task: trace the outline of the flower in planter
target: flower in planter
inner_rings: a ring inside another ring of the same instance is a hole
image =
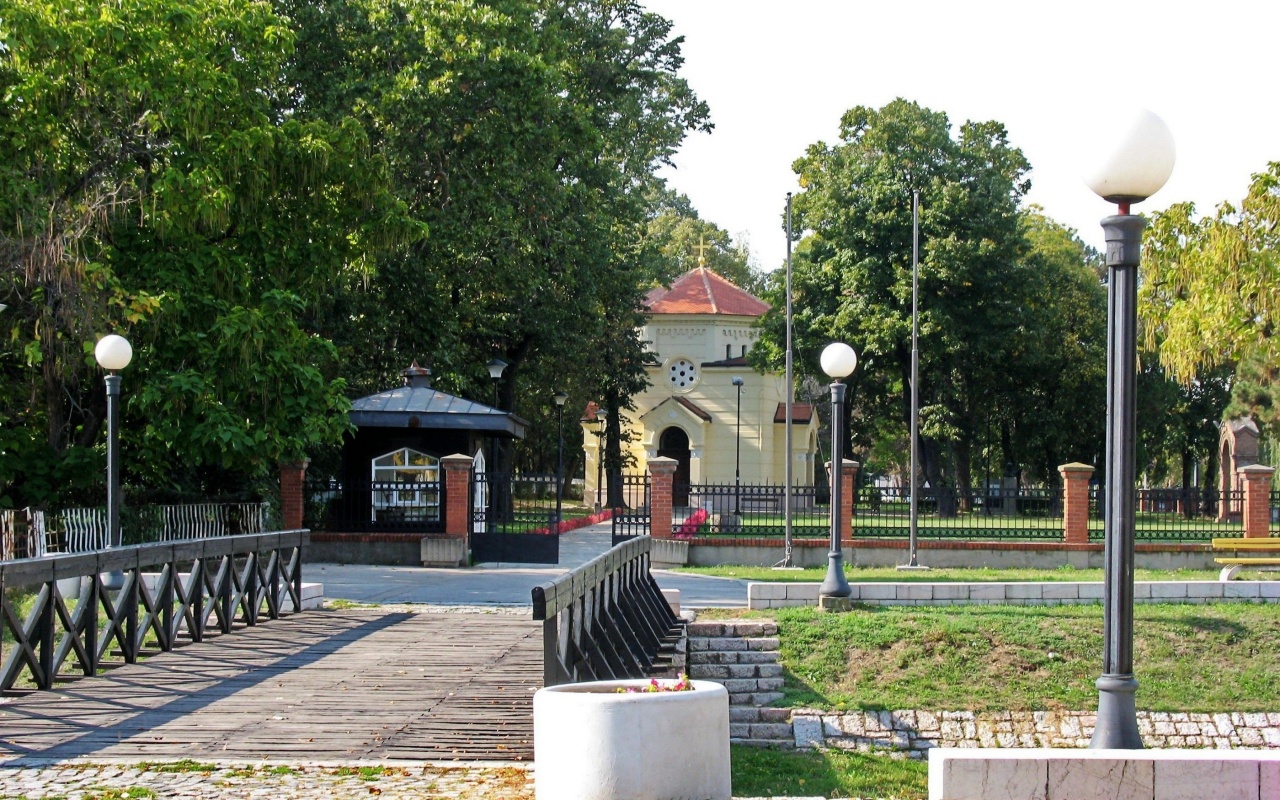
[[[648,685],[641,687],[625,687],[617,689],[617,693],[650,693],[692,691],[694,688],[690,679],[682,672],[675,682],[662,682],[653,678]]]

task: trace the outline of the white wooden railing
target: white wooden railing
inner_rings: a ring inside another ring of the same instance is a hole
[[[28,509],[0,511],[0,560],[39,557],[54,553],[80,553],[103,549],[110,546],[106,510],[102,508],[73,508],[50,512]],[[148,507],[135,516],[141,530],[127,532],[125,538],[150,542],[176,541],[232,535],[264,533],[269,530],[269,508],[267,503],[204,503]]]

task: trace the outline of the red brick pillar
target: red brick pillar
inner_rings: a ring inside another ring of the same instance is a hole
[[[1273,468],[1255,464],[1240,468],[1237,473],[1243,486],[1243,510],[1244,538],[1266,537],[1269,535],[1270,513],[1270,494]]]
[[[1077,462],[1061,465],[1058,469],[1063,481],[1063,513],[1064,541],[1068,544],[1088,544],[1089,481],[1094,470],[1092,466]]]
[[[461,454],[443,457],[440,462],[444,472],[444,512],[445,534],[453,538],[466,538],[469,531],[470,499],[470,471],[474,462],[471,457]]]
[[[650,533],[653,538],[664,539],[672,538],[672,501],[672,488],[674,476],[678,463],[674,458],[658,457],[648,460],[648,466],[650,477]]]
[[[309,459],[303,459],[298,462],[280,465],[280,495],[282,524],[285,530],[293,530],[302,529],[304,522],[304,495],[305,475],[309,463]]]
[[[852,543],[852,535],[856,481],[860,466],[860,462],[844,459],[842,464],[841,477],[841,507],[840,511],[841,519],[841,525],[840,538],[843,545]],[[827,462],[828,474],[834,476],[831,462]],[[835,492],[833,483],[831,491]]]

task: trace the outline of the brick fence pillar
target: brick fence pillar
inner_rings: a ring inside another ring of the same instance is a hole
[[[841,506],[840,510],[841,520],[841,526],[840,537],[842,544],[852,544],[852,538],[856,480],[861,464],[845,458],[842,462],[841,477]],[[832,462],[827,462],[828,474],[834,477]],[[832,487],[833,493],[835,488],[833,482]]]
[[[304,497],[305,475],[309,462],[307,458],[294,463],[280,464],[280,495],[282,524],[285,530],[293,530],[302,529],[304,522]]]
[[[465,539],[469,533],[470,495],[470,472],[473,465],[473,459],[463,453],[442,457],[441,462],[444,474],[444,522],[445,532],[449,537]]]
[[[1077,462],[1061,465],[1058,469],[1063,481],[1063,513],[1064,541],[1068,544],[1088,544],[1089,481],[1094,471],[1092,466]]]
[[[678,463],[674,458],[658,457],[648,460],[648,466],[650,477],[650,534],[653,538],[662,539],[672,538],[673,532],[672,528],[673,504],[672,490],[674,475]]]
[[[1270,494],[1273,468],[1255,464],[1240,468],[1237,473],[1243,486],[1243,509],[1244,537],[1249,538],[1269,536],[1270,514]]]

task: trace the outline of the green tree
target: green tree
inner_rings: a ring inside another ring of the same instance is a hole
[[[37,423],[47,430],[44,453],[19,445],[32,459],[7,468],[10,500],[29,502],[59,499],[31,478],[51,474],[50,464],[83,462],[78,453],[98,442],[103,400],[89,353],[96,337],[112,329],[130,333],[137,352],[126,378],[126,438],[130,476],[152,486],[229,491],[270,475],[278,463],[340,436],[345,398],[331,347],[304,323],[337,282],[354,279],[377,250],[410,242],[423,233],[387,189],[385,165],[369,151],[363,130],[349,121],[300,121],[289,115],[284,69],[294,35],[269,4],[250,0],[126,0],[106,6],[15,0],[4,13],[6,115],[0,116],[0,234],[6,296],[14,301],[10,337],[23,346],[24,357],[3,359],[19,390],[6,392],[7,417],[23,419],[7,440],[28,438]],[[60,487],[83,501],[83,482]]]
[[[749,292],[756,293],[763,288],[762,276],[752,268],[749,248],[743,243],[734,241],[730,234],[712,222],[701,219],[687,196],[664,190],[658,197],[656,213],[648,223],[648,235],[660,249],[662,255],[670,265],[670,272],[663,277],[668,281],[704,263],[707,267]]]
[[[863,362],[850,381],[851,413],[865,420],[909,417],[912,245],[911,192],[921,195],[920,336],[921,360],[921,452],[923,472],[934,486],[966,485],[981,416],[994,400],[1018,332],[1020,265],[1023,244],[1019,228],[1018,201],[1026,190],[1027,164],[1020,151],[1010,146],[1003,127],[996,122],[965,123],[953,139],[947,116],[899,98],[881,109],[857,107],[843,115],[838,145],[816,144],[794,165],[804,191],[795,199],[795,230],[810,232],[797,250],[793,284],[798,349],[809,374],[818,374],[815,362],[823,344],[837,338],[852,343]],[[775,310],[764,326],[774,345],[761,351],[761,357],[778,356],[780,297],[771,296]]]
[[[334,335],[358,391],[385,386],[412,357],[430,363],[442,388],[477,397],[490,396],[484,365],[496,354],[510,364],[500,384],[498,406],[555,425],[545,400],[555,389],[573,387],[602,398],[607,380],[632,381],[642,360],[641,343],[609,322],[628,318],[662,268],[658,253],[644,239],[655,172],[689,131],[705,128],[707,111],[678,76],[680,40],[670,36],[670,23],[627,0],[448,2],[444,0],[347,0],[321,5],[283,0],[278,5],[301,26],[293,72],[298,113],[305,118],[357,117],[390,165],[398,194],[432,232],[402,256],[380,260],[368,283],[356,285],[336,302],[340,313],[322,323]],[[593,378],[588,371],[602,353],[632,373]],[[498,467],[512,462],[504,451]]]

